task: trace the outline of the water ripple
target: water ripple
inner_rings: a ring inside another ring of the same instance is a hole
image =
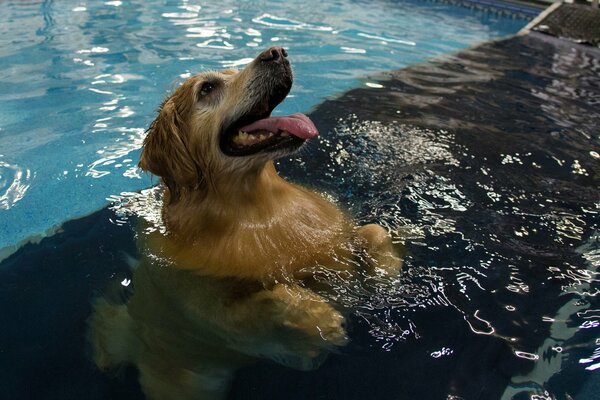
[[[35,176],[29,169],[21,167],[17,165],[8,163],[0,160],[0,209],[8,210],[12,207],[24,197],[31,184],[31,182]]]
[[[384,44],[386,44],[390,42],[393,43],[397,43],[405,45],[414,46],[416,46],[416,43],[412,41],[400,40],[402,39],[395,38],[388,36],[382,36],[369,34],[361,32],[360,32],[355,35],[362,37],[370,39],[372,39],[380,41]]]
[[[131,158],[125,159],[132,152],[141,148],[145,135],[145,129],[141,128],[131,128],[121,127],[113,129],[119,136],[112,145],[106,146],[95,152],[101,157],[90,163],[85,175],[96,179],[101,178],[109,174],[115,169],[127,168],[123,175],[129,178],[141,179],[137,166],[137,162]]]
[[[252,19],[252,22],[269,27],[270,28],[275,28],[285,30],[299,30],[318,31],[329,32],[333,31],[333,28],[329,26],[322,26],[314,24],[308,23],[286,18],[276,16],[271,14],[266,13]]]

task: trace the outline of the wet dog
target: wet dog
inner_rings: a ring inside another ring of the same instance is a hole
[[[400,261],[385,230],[377,225],[356,226],[350,218],[334,204],[311,190],[288,182],[277,174],[273,160],[293,153],[318,134],[313,122],[303,114],[271,118],[270,113],[288,94],[292,85],[292,71],[284,48],[272,47],[263,52],[241,71],[204,72],[188,79],[163,102],[145,140],[139,166],[161,178],[165,188],[162,215],[164,229],[147,232],[142,225],[139,229],[141,260],[133,275],[134,292],[126,304],[112,304],[104,300],[98,300],[91,322],[91,336],[96,364],[103,369],[123,363],[132,363],[139,369],[142,388],[149,399],[215,399],[224,397],[234,370],[257,357],[267,358],[302,370],[316,366],[328,349],[346,344],[343,313],[311,287],[315,273],[320,270],[353,273],[360,268],[398,272]],[[361,254],[366,263],[355,262]]]

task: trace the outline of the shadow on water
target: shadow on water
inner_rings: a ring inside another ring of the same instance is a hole
[[[600,148],[597,128],[600,124],[600,50],[589,47],[576,46],[535,34],[482,45],[448,59],[390,73],[368,82],[377,88],[351,90],[335,100],[324,102],[311,115],[323,135],[293,159],[280,161],[279,170],[291,180],[317,188],[350,210],[361,223],[377,222],[388,228],[407,250],[403,275],[396,281],[366,281],[366,287],[346,287],[340,281],[336,299],[353,310],[349,344],[315,371],[297,371],[265,361],[237,371],[229,399],[368,399],[463,398],[468,399],[593,398],[596,368],[600,368],[600,319],[597,270],[600,265],[600,192]],[[110,284],[131,278],[125,254],[135,255],[131,218],[119,206],[64,225],[63,231],[35,245],[27,245],[0,265],[0,301],[2,389],[9,399],[141,398],[133,371],[124,370],[122,380],[111,380],[94,370],[85,355],[85,331],[92,300]]]

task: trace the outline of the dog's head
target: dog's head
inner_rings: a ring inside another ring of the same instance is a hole
[[[293,152],[318,133],[312,122],[302,114],[280,117],[270,117],[271,112],[287,95],[291,89],[293,78],[286,51],[280,47],[272,47],[263,52],[241,71],[230,70],[205,72],[189,78],[162,103],[158,115],[149,128],[139,164],[141,168],[161,177],[171,190],[209,186],[222,174],[241,173],[259,168],[268,161]]]

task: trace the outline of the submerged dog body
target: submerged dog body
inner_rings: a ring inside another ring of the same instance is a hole
[[[311,279],[319,269],[355,272],[357,255],[366,255],[367,267],[398,272],[400,261],[385,230],[377,225],[356,227],[350,218],[333,204],[314,192],[286,181],[277,174],[272,160],[296,150],[318,133],[309,118],[300,114],[284,117],[268,117],[273,110],[287,95],[292,85],[292,74],[285,50],[275,47],[264,51],[242,71],[206,72],[190,78],[162,103],[158,116],[149,129],[140,161],[140,167],[161,177],[166,188],[162,213],[165,230],[139,234],[142,259],[134,274],[134,294],[126,304],[114,305],[102,300],[98,302],[92,319],[91,332],[97,366],[107,368],[123,362],[133,363],[138,367],[143,391],[151,399],[211,399],[223,396],[234,370],[253,357],[264,357],[298,368],[314,367],[326,349],[345,344],[344,316],[324,298],[310,288]]]

